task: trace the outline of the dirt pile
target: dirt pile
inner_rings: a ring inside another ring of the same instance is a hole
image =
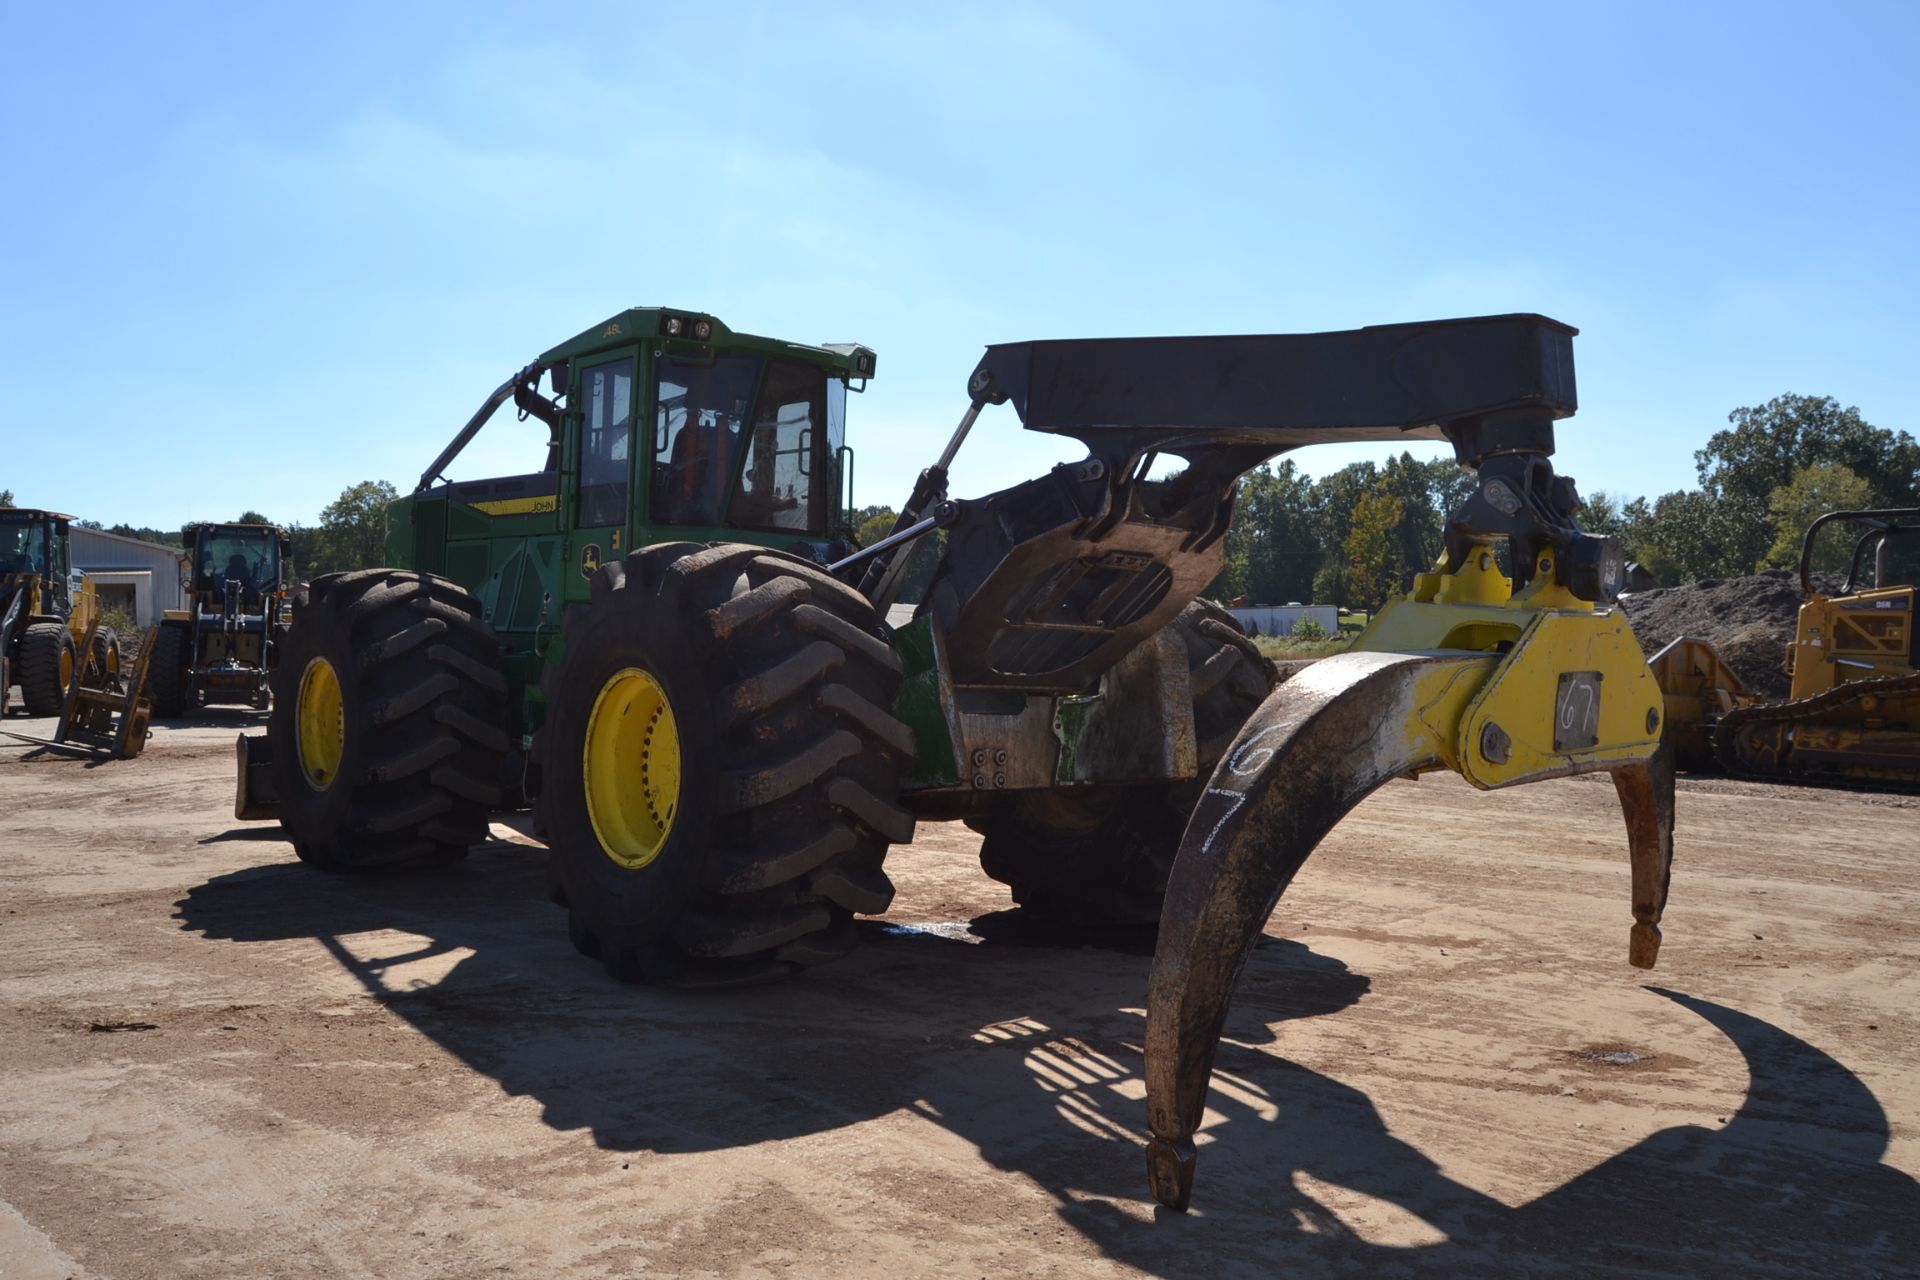
[[[1624,596],[1620,601],[1646,653],[1650,656],[1670,641],[1685,634],[1710,642],[1757,695],[1767,700],[1781,700],[1788,696],[1790,681],[1784,670],[1785,653],[1795,634],[1798,606],[1804,601],[1797,574],[1782,569],[1726,580],[1708,580],[1676,587],[1656,589]]]

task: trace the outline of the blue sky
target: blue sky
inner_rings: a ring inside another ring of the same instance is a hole
[[[12,178],[0,207],[1,483],[22,503],[162,528],[253,509],[306,522],[349,483],[383,477],[405,488],[490,389],[540,350],[631,304],[708,309],[736,328],[803,341],[862,341],[880,352],[880,377],[849,407],[862,502],[898,502],[964,407],[964,381],[984,343],[1037,337],[1308,330],[1528,309],[1576,324],[1582,413],[1560,429],[1559,466],[1591,490],[1654,494],[1693,483],[1692,454],[1733,408],[1787,392],[1833,395],[1877,424],[1920,432],[1920,215],[1920,5],[1544,4],[583,5],[168,5],[10,6],[0,62],[0,133]],[[955,472],[956,493],[980,493],[1031,476],[1064,452],[1001,410],[984,418]],[[454,474],[505,474],[538,467],[540,431],[503,415]],[[1315,473],[1382,450],[1325,448],[1293,455]]]

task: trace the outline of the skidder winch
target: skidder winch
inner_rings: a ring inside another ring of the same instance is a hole
[[[1446,767],[1486,789],[1585,770],[1613,770],[1628,816],[1634,865],[1634,963],[1652,963],[1670,851],[1671,778],[1658,754],[1660,699],[1614,600],[1623,564],[1616,544],[1579,531],[1574,486],[1552,472],[1553,421],[1575,410],[1571,328],[1536,315],[1512,315],[1307,334],[1018,342],[990,346],[969,379],[967,410],[886,537],[863,549],[853,541],[846,397],[874,375],[875,353],[857,345],[813,347],[737,333],[705,313],[650,308],[625,311],[543,354],[497,388],[388,515],[389,568],[319,577],[295,615],[275,673],[269,733],[240,740],[239,816],[280,818],[302,860],[332,872],[458,856],[484,836],[493,809],[533,805],[574,946],[618,978],[692,985],[752,982],[836,959],[858,943],[853,917],[888,908],[887,847],[911,841],[917,819],[963,819],[982,834],[981,864],[1036,918],[1161,925],[1150,1000],[1147,1058],[1155,1194],[1184,1208],[1194,1168],[1192,1142],[1231,985],[1285,882],[1341,814],[1389,777]],[[1313,443],[1448,439],[1481,486],[1449,522],[1444,557],[1346,653],[1271,691],[1271,670],[1223,611],[1197,598],[1219,572],[1238,477],[1275,455]],[[947,469],[986,407],[1010,403],[1027,428],[1077,438],[1087,456],[983,498],[950,498]],[[507,401],[548,427],[544,470],[496,479],[443,479],[464,446]]]

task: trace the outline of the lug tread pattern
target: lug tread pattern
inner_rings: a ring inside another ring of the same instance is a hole
[[[796,606],[793,612],[795,622],[802,631],[830,641],[899,676],[903,671],[901,659],[883,640],[857,628],[842,618],[812,604]]]
[[[774,960],[797,968],[814,966],[843,958],[857,948],[859,937],[856,923],[850,917],[839,920],[828,930],[808,934],[784,945],[774,952]]]
[[[879,914],[888,908],[894,895],[894,885],[877,869],[829,866],[809,876],[808,885],[811,892],[856,913]]]
[[[764,768],[730,771],[724,777],[720,792],[721,812],[727,814],[763,807],[819,782],[838,764],[861,751],[862,743],[854,733],[841,730],[810,744],[801,750]]]
[[[902,759],[910,761],[917,757],[917,747],[910,729],[887,711],[845,685],[830,682],[821,688],[815,700],[816,707],[833,714],[875,740],[880,741]]]
[[[850,815],[891,843],[900,844],[911,843],[916,822],[910,812],[898,805],[885,801],[853,779],[837,778],[827,788],[827,799],[837,808]]]
[[[501,802],[500,779],[506,750],[506,683],[497,639],[472,595],[448,579],[389,568],[324,575],[312,583],[285,642],[284,660],[272,676],[274,710],[270,726],[282,797],[309,786],[299,764],[297,741],[298,692],[309,649],[331,634],[324,656],[343,669],[343,692],[348,699],[348,753],[331,788],[346,789],[312,816],[282,801],[282,819],[301,859],[328,871],[348,871],[418,861],[450,861],[485,838],[488,815]]]
[[[749,915],[694,912],[682,918],[673,931],[674,939],[690,957],[736,958],[771,950],[800,937],[830,927],[834,920],[827,906],[818,902],[800,902]]]
[[[74,646],[71,634],[63,624],[56,621],[30,624],[22,635],[19,648],[18,679],[26,712],[34,716],[57,716],[63,707],[67,690],[61,679],[60,670],[62,654],[73,654]],[[72,665],[75,679],[79,677],[80,663],[76,660]]]
[[[820,679],[845,663],[846,655],[838,646],[821,641],[813,643],[769,669],[727,687],[716,697],[716,711],[722,730],[731,729],[748,718],[763,715],[785,700],[817,685]]]
[[[834,826],[801,837],[777,849],[718,851],[709,858],[705,868],[707,886],[717,892],[735,894],[771,888],[805,875],[837,856],[852,850],[856,843],[854,833],[843,826]]]
[[[191,634],[186,625],[162,622],[156,638],[148,673],[148,688],[153,716],[162,719],[178,718],[186,712],[188,697],[188,649]]]
[[[417,683],[394,696],[369,705],[368,714],[373,724],[384,725],[403,719],[459,687],[459,681],[452,673],[442,672]]]
[[[576,947],[587,941],[614,977],[692,986],[757,982],[844,955],[857,939],[852,913],[884,909],[893,895],[883,864],[886,846],[912,840],[913,818],[896,803],[899,775],[913,755],[913,733],[888,711],[902,678],[902,669],[868,600],[808,562],[757,546],[722,544],[693,548],[683,544],[643,549],[594,577],[594,607],[664,609],[676,616],[706,620],[687,641],[699,647],[720,758],[711,846],[699,853],[698,888],[687,909],[662,930],[643,934],[599,900],[562,885]],[[545,685],[552,706],[563,674],[550,669]],[[582,610],[565,620],[568,630],[589,624],[592,610]],[[556,855],[556,868],[563,879],[568,855]],[[542,806],[560,803],[543,793]]]
[[[709,611],[707,617],[714,640],[725,641],[741,630],[781,610],[808,598],[811,594],[811,586],[797,578],[784,577],[775,579],[733,598]]]
[[[503,672],[443,643],[427,650],[429,660],[450,670],[459,677],[482,688],[505,695],[508,691],[508,683]]]

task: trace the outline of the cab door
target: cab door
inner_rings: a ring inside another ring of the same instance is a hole
[[[641,442],[637,432],[642,357],[636,347],[582,360],[567,419],[566,452],[571,463],[564,480],[573,514],[567,536],[568,565],[562,568],[566,599],[587,599],[587,582],[602,563],[623,557],[630,548],[632,502]]]

